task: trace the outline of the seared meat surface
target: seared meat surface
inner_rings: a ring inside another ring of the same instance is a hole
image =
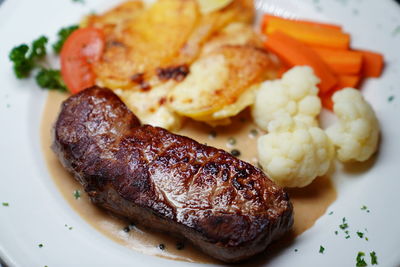
[[[112,91],[103,88],[93,87],[71,97],[65,101],[55,125],[53,149],[62,163],[84,187],[93,203],[151,229],[168,232],[187,239],[206,253],[222,261],[231,262],[245,259],[264,250],[270,242],[291,228],[293,222],[292,205],[286,193],[266,177],[263,172],[251,165],[236,158],[224,151],[201,144],[189,138],[171,133],[164,129],[141,124],[135,116]]]

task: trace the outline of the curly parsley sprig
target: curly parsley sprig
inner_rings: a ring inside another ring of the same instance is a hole
[[[18,79],[29,78],[32,72],[37,69],[38,71],[35,77],[37,84],[42,88],[66,91],[67,89],[59,70],[49,68],[44,66],[43,62],[47,54],[46,46],[48,43],[48,38],[45,36],[41,36],[32,42],[30,46],[26,44],[22,44],[15,47],[9,52],[9,58],[12,62],[15,75]],[[52,46],[55,53],[59,54],[66,40],[78,27],[76,24],[62,29],[58,32],[58,40]]]
[[[33,41],[30,47],[26,44],[22,44],[13,48],[9,55],[9,59],[13,62],[13,66],[14,72],[17,78],[21,79],[29,77],[33,69],[38,65],[38,61],[42,59],[46,56],[46,45],[48,41],[48,37],[42,36],[37,39]]]

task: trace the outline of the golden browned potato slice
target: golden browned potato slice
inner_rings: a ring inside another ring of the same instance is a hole
[[[166,102],[166,93],[175,85],[175,81],[168,81],[157,86],[148,91],[130,90],[114,90],[121,98],[131,111],[135,113],[139,118],[142,123],[161,127],[173,131],[179,129],[182,123],[182,117],[167,107]]]
[[[128,1],[124,2],[112,9],[101,15],[90,15],[83,20],[81,24],[81,27],[89,26],[104,29],[108,29],[109,31],[116,30],[115,27],[120,27],[134,19],[146,9],[142,1],[135,0],[137,1]]]
[[[180,51],[179,58],[176,59],[177,64],[192,63],[198,56],[203,45],[219,31],[231,23],[236,22],[247,24],[250,26],[252,24],[254,17],[254,13],[253,0],[234,0],[226,7],[204,15],[200,18],[194,29],[185,44]]]
[[[225,45],[244,45],[256,47],[263,49],[263,43],[259,34],[254,31],[252,25],[248,24],[235,22],[230,24],[226,27],[214,34],[211,39],[206,42],[202,48],[201,55],[204,55],[216,49]]]
[[[135,84],[131,77],[143,72],[145,80],[152,80],[158,68],[188,64],[192,63],[197,57],[203,44],[217,31],[234,21],[250,23],[254,16],[252,0],[236,0],[225,7],[205,15],[201,14],[196,0],[158,0],[149,9],[144,9],[143,4],[133,1],[127,2],[100,16],[89,17],[87,24],[93,26],[104,29],[106,36],[107,45],[102,60],[93,67],[100,84],[112,88],[132,88]]]
[[[158,67],[166,66],[172,64],[194,28],[200,16],[197,5],[196,0],[159,0],[135,19],[131,20],[124,24],[122,28],[112,34],[113,40],[108,40],[106,49],[101,61],[94,66],[95,73],[103,85],[113,88],[126,88],[132,85],[131,77],[140,73],[144,73],[146,78],[149,74],[154,72]]]
[[[168,103],[171,109],[175,110],[179,114],[190,117],[197,120],[207,121],[212,118],[220,120],[234,115],[239,112],[253,101],[250,94],[243,100],[242,95],[254,88],[253,86],[269,78],[274,75],[274,65],[270,59],[269,55],[263,50],[258,48],[247,46],[240,46],[226,45],[216,49],[197,60],[190,68],[190,73],[183,82],[179,84],[172,90],[168,96]],[[218,113],[218,111],[226,110],[229,105],[235,105],[236,109],[228,109],[229,112],[222,112]],[[247,105],[237,104],[238,100],[244,101]],[[215,117],[215,113],[220,115]]]

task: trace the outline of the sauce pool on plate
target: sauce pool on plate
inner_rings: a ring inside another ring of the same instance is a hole
[[[66,99],[68,95],[54,91],[50,91],[47,98],[43,113],[41,129],[42,148],[49,172],[60,192],[68,202],[87,222],[112,240],[132,249],[150,255],[164,257],[170,259],[191,262],[216,263],[217,261],[206,255],[183,240],[178,239],[166,234],[154,232],[137,226],[132,222],[115,216],[92,204],[79,183],[61,165],[50,147],[52,143],[51,129],[58,115],[62,101]],[[214,128],[201,123],[188,120],[180,131],[175,133],[190,137],[202,143],[226,150],[241,159],[257,166],[257,151],[256,142],[259,135],[264,134],[253,123],[248,112],[243,112],[234,118],[232,125]],[[294,207],[294,226],[292,232],[285,240],[296,237],[314,225],[315,221],[324,214],[329,206],[336,198],[336,190],[328,177],[321,177],[305,188],[287,190]],[[275,248],[287,243],[278,241],[274,246]]]

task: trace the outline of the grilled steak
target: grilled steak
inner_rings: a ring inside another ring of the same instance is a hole
[[[130,219],[141,225],[155,230],[168,232],[185,238],[209,255],[226,262],[233,262],[245,259],[264,250],[270,242],[291,228],[293,222],[292,205],[286,193],[266,177],[262,171],[222,150],[203,145],[189,138],[171,133],[164,129],[141,124],[135,116],[113,92],[105,88],[93,87],[71,97],[65,101],[55,125],[53,149],[62,163],[84,187],[92,202],[106,209]]]

